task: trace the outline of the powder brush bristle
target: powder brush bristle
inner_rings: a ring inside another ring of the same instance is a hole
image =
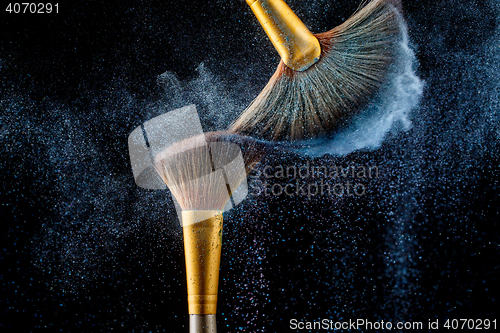
[[[223,210],[232,193],[246,177],[253,167],[266,154],[266,146],[250,138],[225,132],[210,132],[178,142],[166,148],[155,157],[154,165],[158,173],[168,187],[180,206],[182,210]]]
[[[253,137],[227,131],[216,131],[205,133],[205,137],[208,143],[220,142],[224,142],[237,144],[241,150],[247,176],[251,172],[254,167],[260,162],[262,158],[269,154],[274,146],[270,143],[253,138]]]
[[[275,73],[261,93],[231,126],[229,131],[258,137],[267,140],[290,141],[313,138],[325,135],[335,130],[340,122],[364,106],[379,90],[389,71],[389,67],[396,57],[397,44],[401,39],[400,0],[372,0],[341,25],[327,32],[315,35],[321,46],[321,59],[303,72],[291,70],[281,61]]]

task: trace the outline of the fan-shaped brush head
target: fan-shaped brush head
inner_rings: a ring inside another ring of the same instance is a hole
[[[388,68],[395,58],[397,46],[401,36],[400,0],[372,0],[341,25],[327,32],[315,35],[321,47],[321,58],[304,71],[293,70],[282,61],[267,85],[252,103],[232,125],[230,131],[255,136],[268,140],[298,140],[312,138],[328,134],[335,130],[341,120],[351,115],[361,108],[377,93],[388,74]]]

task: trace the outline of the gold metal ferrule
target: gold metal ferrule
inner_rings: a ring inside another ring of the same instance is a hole
[[[188,302],[189,314],[216,314],[219,273],[222,242],[222,230],[223,224],[222,211],[182,211],[184,243],[187,278]],[[200,216],[209,217],[200,221]]]
[[[320,59],[321,51],[321,47],[318,40],[283,0],[246,0],[248,4],[264,29],[285,64],[292,69],[298,71],[304,71]]]

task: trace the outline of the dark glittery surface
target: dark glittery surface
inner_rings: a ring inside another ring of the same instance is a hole
[[[173,109],[195,102],[205,130],[223,129],[251,102],[273,73],[279,59],[244,1],[176,1],[80,1],[59,5],[59,14],[9,14],[1,7],[0,90],[0,217],[0,331],[97,332],[187,332],[187,307],[182,235],[169,191],[143,190],[135,185],[128,156],[127,137],[131,131],[145,121]],[[326,319],[338,322],[360,319],[382,322],[423,322],[424,329],[412,332],[429,331],[427,322],[439,319],[441,332],[447,318],[500,319],[499,258],[500,180],[500,6],[496,0],[445,1],[403,1],[404,15],[408,23],[409,71],[366,111],[365,117],[357,118],[345,131],[317,149],[271,153],[249,177],[250,195],[245,202],[225,215],[218,313],[218,332],[292,332],[290,320],[309,322]],[[316,0],[308,2],[289,0],[289,4],[315,33],[342,23],[358,5],[351,1]],[[343,185],[345,190],[349,181],[360,191],[341,194],[306,192],[319,184]],[[277,173],[283,166],[311,172],[305,177],[287,177]],[[305,188],[290,195],[279,191],[291,183],[289,189]],[[322,168],[343,170],[345,174],[325,174]],[[372,114],[383,115],[384,122],[372,121]],[[378,173],[363,176],[370,166]]]

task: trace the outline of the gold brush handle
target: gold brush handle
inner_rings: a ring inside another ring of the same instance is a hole
[[[298,71],[303,71],[319,60],[321,53],[321,48],[318,40],[295,14],[283,0],[246,0],[248,4],[264,29],[285,64],[292,69]]]
[[[222,228],[223,224],[222,211],[182,211],[182,218],[187,278],[188,300],[188,308],[190,316],[190,332],[216,332],[216,327],[215,316],[217,308],[217,300],[219,273],[222,242]]]

